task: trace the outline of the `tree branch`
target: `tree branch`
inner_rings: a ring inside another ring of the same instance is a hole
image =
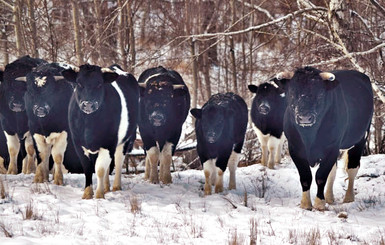
[[[178,38],[210,38],[220,36],[229,36],[238,35],[246,33],[253,31],[257,31],[258,30],[269,26],[274,25],[280,22],[282,22],[294,17],[302,14],[305,13],[313,11],[327,11],[327,9],[323,7],[313,7],[315,8],[311,8],[301,9],[294,12],[286,15],[282,17],[275,19],[272,21],[262,24],[256,26],[252,26],[243,30],[236,31],[230,32],[225,32],[211,33],[201,34],[186,36],[181,36]]]
[[[0,0],[1,4],[2,3],[11,10],[15,9],[14,8],[14,6],[13,5],[9,3],[4,0]]]
[[[381,12],[384,17],[385,17],[385,8],[384,8],[375,0],[370,0],[371,3]]]

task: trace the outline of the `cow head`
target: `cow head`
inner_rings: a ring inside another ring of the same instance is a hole
[[[254,85],[249,85],[248,87],[251,92],[256,94],[253,100],[253,108],[255,108],[258,113],[264,116],[268,115],[270,112],[274,107],[276,105],[281,102],[278,100],[282,99],[285,95],[283,90],[279,88],[276,84],[272,83],[264,83],[258,86]]]
[[[185,94],[184,85],[175,85],[165,80],[161,79],[157,79],[144,83],[139,83],[140,89],[141,100],[143,101],[145,114],[148,118],[148,119],[152,126],[159,127],[165,125],[167,121],[170,117],[169,113],[176,113],[169,109],[173,106],[173,98]]]
[[[104,88],[104,84],[113,82],[117,79],[119,75],[108,68],[103,68],[96,66],[87,64],[79,67],[79,68],[65,70],[61,73],[65,79],[75,84],[74,94],[77,104],[82,111],[87,114],[91,114],[98,110],[102,103],[104,99],[105,92]]]
[[[26,102],[32,107],[32,111],[35,116],[42,118],[46,117],[49,113],[56,100],[55,91],[56,86],[55,85],[57,81],[65,79],[60,75],[61,68],[54,63],[52,64],[44,64],[39,66],[35,68],[25,77],[20,77],[15,80],[27,82],[27,90],[25,98]]]
[[[217,106],[208,104],[201,109],[194,108],[190,111],[193,116],[200,122],[202,128],[203,136],[207,142],[211,143],[211,144],[215,143],[219,140],[225,129],[225,121],[230,115],[228,114],[232,112],[230,112],[221,106]]]
[[[304,67],[306,68],[297,69],[295,73],[287,73],[281,77],[277,77],[277,79],[282,80],[286,79],[283,86],[286,88],[286,93],[288,105],[288,110],[290,110],[296,124],[302,127],[310,127],[316,124],[319,120],[326,113],[328,104],[325,100],[325,96],[329,90],[333,89],[338,85],[338,81],[335,80],[334,74],[327,72],[323,72],[311,67]],[[279,83],[282,87],[282,83],[278,82]]]

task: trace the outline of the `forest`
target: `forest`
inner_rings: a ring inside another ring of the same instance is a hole
[[[292,71],[298,67],[313,66],[321,70],[354,69],[362,72],[370,76],[375,94],[375,111],[370,142],[369,153],[385,153],[384,113],[385,69],[385,2],[381,0],[291,0],[268,1],[264,0],[74,0],[67,1],[51,0],[0,0],[0,66],[4,66],[19,57],[25,55],[42,58],[50,62],[61,62],[77,65],[87,63],[107,66],[117,63],[137,78],[144,69],[160,65],[177,70],[187,83],[192,97],[191,108],[202,106],[211,95],[220,92],[232,91],[242,96],[250,104],[252,95],[246,87],[250,84],[258,84],[267,80],[279,72],[286,70]]]

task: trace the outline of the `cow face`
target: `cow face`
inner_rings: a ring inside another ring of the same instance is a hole
[[[156,127],[160,127],[166,124],[172,110],[169,109],[173,106],[173,98],[180,95],[185,93],[184,85],[173,85],[172,83],[165,81],[153,81],[141,84],[140,83],[141,93],[141,101],[144,105],[145,114],[148,118],[151,125]]]
[[[59,73],[53,68],[48,65],[44,65],[38,69],[34,68],[26,77],[27,87],[26,100],[32,107],[32,111],[35,116],[42,118],[46,117],[49,113],[51,109],[54,104],[56,99],[55,94],[56,93],[55,88],[56,81],[63,79],[65,79],[61,76],[55,76],[55,73]]]
[[[322,72],[314,68],[306,67],[302,69],[298,69],[290,80],[287,85],[287,94],[288,110],[290,110],[296,124],[302,127],[311,127],[316,124],[323,116],[327,110],[327,106],[328,104],[325,97],[329,90],[333,89],[338,85],[338,81],[334,81],[335,77],[332,73]]]
[[[7,83],[5,84],[6,90],[5,96],[9,109],[14,112],[21,112],[25,111],[24,95],[26,91],[26,86],[25,82],[21,81],[14,80],[12,83]]]
[[[63,71],[62,74],[64,78],[71,82],[75,83],[74,96],[78,106],[79,106],[80,110],[87,114],[93,113],[99,109],[104,99],[105,92],[104,88],[104,84],[113,82],[117,79],[119,75],[107,68],[100,68],[99,66],[95,66],[86,64],[81,66],[78,71],[73,70],[71,69]]]
[[[280,103],[279,99],[285,96],[285,95],[283,90],[272,84],[268,83],[264,83],[259,86],[251,85],[247,86],[251,92],[256,94],[253,100],[253,106],[256,110],[256,112],[263,116],[267,116],[270,112],[274,107],[276,105]]]
[[[201,124],[203,136],[208,143],[212,144],[217,142],[220,138],[224,130],[225,126],[225,119],[228,118],[229,114],[223,107],[219,106],[212,106],[208,105],[202,109],[191,109],[191,113],[198,121],[199,119]]]

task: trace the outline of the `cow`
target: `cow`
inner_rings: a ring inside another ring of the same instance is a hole
[[[190,113],[196,118],[195,127],[197,142],[197,151],[204,170],[205,180],[204,191],[205,195],[211,195],[212,191],[212,185],[215,185],[215,193],[223,192],[223,174],[228,166],[230,172],[229,189],[236,189],[236,178],[235,173],[238,163],[241,150],[243,146],[248,119],[248,110],[245,101],[239,96],[231,92],[225,93],[221,93],[211,96],[209,100],[205,103],[201,109],[193,108]]]
[[[301,208],[311,210],[312,206],[309,192],[312,180],[312,174],[310,168],[319,165],[315,178],[318,187],[313,207],[318,210],[325,210],[326,202],[330,204],[334,202],[334,197],[332,189],[336,170],[336,163],[340,150],[345,149],[347,153],[346,163],[349,183],[345,195],[344,202],[354,202],[354,179],[360,166],[360,160],[365,144],[370,125],[373,112],[373,94],[369,78],[362,73],[352,70],[337,70],[329,72],[324,72],[312,67],[298,68],[295,73],[289,72],[277,73],[278,85],[285,89],[288,105],[284,117],[284,132],[288,140],[289,152],[298,170],[302,189]],[[328,180],[326,193],[324,195],[324,188]]]
[[[74,83],[75,87],[73,94],[70,101],[68,114],[70,131],[75,149],[82,165],[85,176],[85,187],[83,199],[93,199],[92,176],[94,167],[97,178],[96,198],[104,198],[104,194],[110,190],[109,179],[109,170],[112,158],[115,163],[115,176],[113,186],[113,191],[121,190],[121,170],[124,158],[124,150],[131,137],[135,137],[137,125],[138,113],[139,90],[137,81],[134,76],[123,71],[117,66],[112,66],[109,68],[102,68],[95,65],[85,64],[78,68],[63,70],[62,74],[66,80]]]
[[[190,106],[190,95],[187,87],[179,73],[173,70],[160,66],[145,70],[140,76],[138,80],[140,88],[140,100],[139,105],[140,117],[138,125],[140,134],[143,141],[144,147],[146,153],[145,166],[145,174],[144,178],[152,183],[159,183],[159,180],[166,184],[172,183],[172,179],[170,169],[173,155],[181,134],[183,124],[187,117]],[[158,160],[160,163],[160,168],[158,176]]]
[[[25,82],[15,80],[16,78],[25,76],[35,67],[42,63],[46,63],[46,61],[28,56],[24,56],[8,64],[7,64],[3,73],[1,86],[0,90],[2,95],[0,99],[0,107],[1,123],[6,137],[9,156],[8,174],[18,174],[21,169],[23,173],[30,173],[35,171],[35,151],[32,138],[28,129],[28,122],[27,115],[25,110],[24,95],[26,91],[26,86]]]
[[[24,77],[20,77],[15,80],[27,82],[27,90],[24,97],[29,129],[36,146],[37,155],[39,160],[34,179],[34,183],[41,183],[48,181],[49,171],[49,162],[51,154],[54,162],[54,184],[59,185],[63,185],[63,169],[73,173],[82,173],[82,169],[77,156],[69,133],[68,112],[68,108],[73,89],[71,84],[64,79],[61,73],[64,69],[59,63],[44,63],[34,68]]]
[[[9,157],[6,139],[5,135],[0,123],[0,174],[5,174],[7,173],[7,169],[6,168],[8,165],[9,161]],[[4,80],[3,79],[3,69],[0,69],[0,81]],[[0,98],[3,98],[4,95],[0,89]],[[2,115],[0,113],[0,122]]]
[[[252,103],[252,107],[250,112],[250,116],[253,123],[253,127],[256,133],[261,146],[262,152],[261,164],[264,166],[268,165],[268,168],[273,169],[275,163],[281,163],[281,155],[282,147],[285,137],[283,133],[283,118],[286,107],[285,92],[281,89],[272,81],[263,83],[258,86],[254,85],[249,85],[248,87],[251,92],[256,94]]]

